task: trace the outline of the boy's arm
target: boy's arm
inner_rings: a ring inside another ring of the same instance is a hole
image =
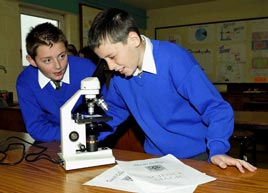
[[[230,148],[229,139],[233,131],[234,124],[233,111],[231,106],[225,101],[223,99],[218,91],[208,78],[204,72],[201,67],[194,58],[194,57],[187,52],[182,50],[177,51],[181,54],[178,56],[173,55],[171,64],[170,75],[175,87],[180,95],[186,98],[189,102],[196,110],[200,114],[202,121],[207,127],[206,134],[207,146],[211,157],[218,154],[226,154]],[[177,72],[180,72],[180,76],[177,75]]]
[[[55,123],[49,122],[47,118],[47,113],[42,110],[30,88],[26,85],[28,84],[22,82],[18,80],[17,85],[17,91],[20,108],[22,113],[25,125],[28,133],[37,141],[47,142],[51,141],[60,140],[60,128],[59,124]]]

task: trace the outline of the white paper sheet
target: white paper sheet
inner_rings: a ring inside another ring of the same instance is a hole
[[[100,175],[89,181],[83,185],[88,185],[97,186],[121,190],[132,192],[147,193],[157,193],[161,192],[170,193],[192,193],[196,188],[199,184],[206,183],[212,181],[216,179],[198,171],[186,165],[170,154],[159,158],[154,158],[145,160],[131,161],[117,161],[118,165],[115,166],[107,170]]]
[[[167,155],[160,158],[156,158],[144,160],[126,162],[124,161],[117,161],[117,162],[121,169],[125,171],[134,181],[137,186],[141,188],[145,192],[157,192],[175,188],[179,186],[179,187],[197,185],[211,181],[216,179],[206,175],[191,167],[186,165],[180,161],[172,155]]]

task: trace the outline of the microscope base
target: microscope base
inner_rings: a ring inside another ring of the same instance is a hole
[[[112,150],[108,148],[102,149],[104,148],[99,148],[99,150],[95,152],[89,152],[77,153],[76,155],[72,155],[64,158],[62,153],[58,153],[59,158],[62,160],[62,166],[63,166],[65,170],[70,170],[83,168],[97,166],[116,163],[115,162],[115,159],[112,153]]]

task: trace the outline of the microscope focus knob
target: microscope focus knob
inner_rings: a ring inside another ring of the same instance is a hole
[[[77,141],[79,139],[79,135],[78,132],[74,131],[72,131],[69,135],[69,139],[73,142]]]

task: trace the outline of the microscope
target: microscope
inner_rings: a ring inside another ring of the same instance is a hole
[[[69,170],[95,166],[115,163],[115,159],[110,148],[98,148],[98,129],[103,126],[101,124],[112,119],[112,117],[95,114],[95,106],[98,106],[105,111],[107,111],[108,107],[103,98],[99,96],[99,91],[101,88],[100,80],[104,70],[106,63],[103,59],[103,61],[99,62],[95,71],[92,77],[87,77],[81,81],[80,89],[60,108],[61,128],[61,151],[58,155],[62,162],[62,166],[67,170]],[[72,114],[72,110],[78,100],[82,96],[84,96],[88,109],[88,113],[78,113]]]

